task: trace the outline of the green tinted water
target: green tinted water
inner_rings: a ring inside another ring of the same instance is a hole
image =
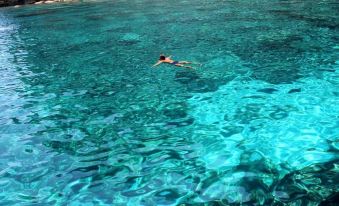
[[[338,198],[338,113],[339,21],[336,1],[183,1],[139,1],[94,2],[2,8],[0,12],[0,148],[0,205],[231,205],[327,205]],[[173,54],[175,60],[187,60],[201,62],[204,66],[191,70],[162,65],[153,70],[150,66],[157,61],[159,53]]]

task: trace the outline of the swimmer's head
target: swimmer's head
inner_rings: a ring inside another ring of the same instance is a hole
[[[159,60],[165,60],[167,58],[163,55],[160,55]]]

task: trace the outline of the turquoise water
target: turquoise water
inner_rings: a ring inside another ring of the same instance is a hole
[[[338,201],[339,97],[339,4],[335,1],[280,1],[276,0],[250,1],[161,1],[151,0],[121,1],[91,2],[34,6],[0,9],[0,205],[126,205],[130,206],[179,205],[333,205]],[[175,60],[187,60],[200,62],[204,65],[192,70],[162,65],[154,69],[149,67],[157,61],[159,53],[172,54]]]

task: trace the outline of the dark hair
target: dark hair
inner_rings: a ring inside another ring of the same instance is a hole
[[[165,56],[161,55],[160,54],[159,60],[165,60],[167,58]]]

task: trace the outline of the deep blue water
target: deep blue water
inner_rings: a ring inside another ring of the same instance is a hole
[[[339,163],[338,153],[339,145],[339,4],[335,0],[321,1],[246,0],[230,1],[162,1],[150,0],[128,1],[119,0],[31,6],[0,8],[0,205],[126,205],[130,206],[177,205],[184,206],[223,205],[334,205],[338,201]],[[164,65],[151,69],[161,52],[172,56],[176,60],[187,60],[203,63],[193,70]]]

